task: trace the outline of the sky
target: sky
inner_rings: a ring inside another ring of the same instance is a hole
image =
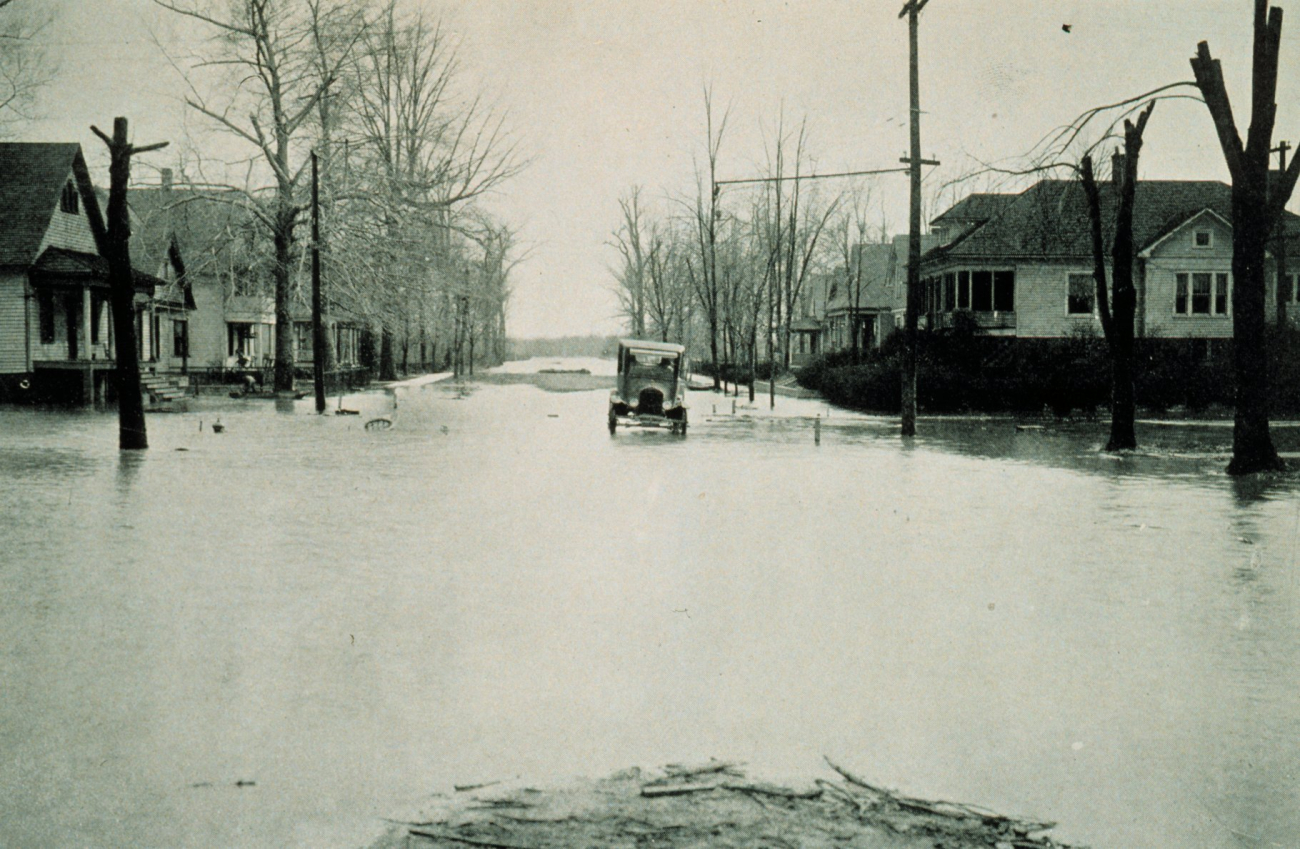
[[[619,221],[619,201],[634,185],[662,213],[692,189],[705,142],[703,90],[711,85],[716,111],[729,114],[719,164],[720,179],[759,176],[780,115],[788,129],[806,120],[813,165],[822,172],[896,167],[907,152],[907,25],[897,17],[902,0],[483,0],[437,3],[411,0],[442,21],[461,43],[464,85],[504,112],[513,139],[530,160],[527,168],[483,202],[495,215],[517,227],[527,255],[514,271],[507,330],[516,337],[617,333],[620,327],[611,269],[618,258],[610,243]],[[946,206],[967,191],[1016,188],[1005,181],[958,180],[990,163],[1017,164],[1040,139],[1086,110],[1192,77],[1188,61],[1202,39],[1221,60],[1243,132],[1247,120],[1252,6],[1246,0],[931,0],[921,15],[920,46],[923,155],[943,163],[926,175],[930,207]],[[198,34],[148,0],[48,0],[62,9],[50,36],[61,59],[61,72],[46,94],[40,118],[19,131],[21,140],[81,142],[97,181],[107,182],[106,155],[88,125],[110,126],[115,115],[128,116],[138,143],[166,140],[197,146],[227,144],[180,102],[185,85],[153,41],[152,33],[177,50],[198,45]],[[1147,131],[1140,168],[1143,178],[1228,179],[1205,105],[1185,98],[1158,104]],[[1284,29],[1276,139],[1300,140],[1300,2]],[[873,212],[893,233],[906,231],[908,186],[902,174],[845,181],[833,188],[869,190]],[[149,165],[167,167],[170,152],[150,154]],[[743,190],[727,190],[722,204],[743,202]]]

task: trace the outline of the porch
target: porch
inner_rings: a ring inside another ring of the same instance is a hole
[[[806,317],[797,320],[791,324],[790,329],[790,367],[795,368],[801,368],[820,355],[823,329],[822,322],[814,318]]]

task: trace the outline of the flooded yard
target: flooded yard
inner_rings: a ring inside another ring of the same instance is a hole
[[[1300,609],[1298,477],[1235,481],[1223,474],[1230,431],[1222,426],[1144,423],[1138,434],[1147,451],[1116,459],[1098,454],[1104,422],[1017,429],[1010,420],[925,420],[911,445],[896,438],[896,423],[779,397],[777,417],[696,392],[690,436],[605,430],[605,390],[548,393],[527,385],[488,385],[460,393],[444,382],[383,393],[348,396],[360,416],[314,416],[310,402],[198,400],[188,413],[150,417],[150,451],[119,456],[113,415],[0,408],[0,842],[7,846],[362,846],[377,829],[377,818],[453,783],[606,774],[623,767],[724,757],[774,779],[823,774],[823,754],[886,786],[1060,821],[1057,837],[1101,847],[1292,846],[1300,841]],[[1279,448],[1300,450],[1300,429],[1279,428]],[[363,422],[381,414],[396,418],[391,431],[365,431]],[[811,416],[821,414],[821,445],[814,444]]]

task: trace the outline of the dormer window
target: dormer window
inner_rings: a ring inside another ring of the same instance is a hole
[[[60,202],[60,208],[62,212],[76,215],[79,213],[79,200],[77,188],[74,182],[70,181],[65,184],[62,192]]]
[[[1193,235],[1193,244],[1195,248],[1202,249],[1211,249],[1213,246],[1213,232],[1209,230],[1196,230]]]

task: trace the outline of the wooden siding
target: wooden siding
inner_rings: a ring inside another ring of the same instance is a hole
[[[1189,222],[1153,248],[1145,266],[1145,335],[1163,338],[1230,338],[1233,334],[1231,311],[1231,280],[1229,286],[1229,310],[1224,315],[1179,315],[1174,312],[1176,292],[1176,275],[1180,273],[1231,273],[1232,257],[1232,231],[1214,216],[1202,215]],[[1193,243],[1197,231],[1210,231],[1213,246],[1197,248]],[[1274,312],[1270,296],[1270,315]]]
[[[197,368],[212,368],[224,366],[227,360],[227,333],[223,307],[223,286],[219,280],[192,281],[192,288],[196,309],[190,313],[190,366]]]
[[[79,204],[78,214],[67,213],[60,210],[56,204],[51,213],[51,218],[45,234],[37,252],[37,256],[48,247],[57,247],[97,255],[98,251],[90,224],[83,207]]]
[[[25,275],[2,275],[0,279],[0,374],[22,374],[30,371],[30,365],[27,360],[27,317],[26,280]]]
[[[1071,274],[1092,274],[1091,265],[1086,263],[1022,263],[1016,267],[1016,336],[1026,338],[1052,338],[1067,337],[1082,332],[1092,332],[1099,336],[1103,333],[1095,308],[1093,315],[1070,315],[1067,310],[1069,278]]]

